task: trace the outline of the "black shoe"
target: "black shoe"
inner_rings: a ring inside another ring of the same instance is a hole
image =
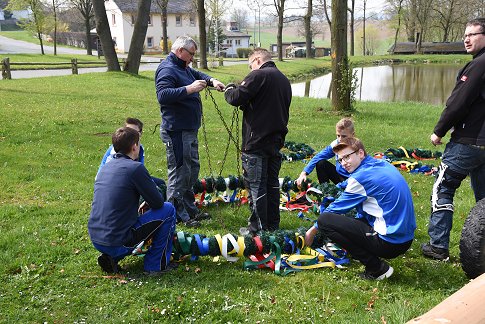
[[[429,243],[425,243],[421,245],[421,250],[423,255],[426,257],[435,259],[445,261],[449,259],[449,251],[446,249],[435,247]]]
[[[359,276],[363,279],[370,280],[382,280],[390,277],[393,273],[393,268],[388,264],[384,261],[381,261],[381,266],[379,270],[380,271],[372,272],[366,270]]]
[[[119,272],[119,268],[117,263],[112,257],[108,255],[103,253],[98,258],[98,264],[102,269],[104,271],[108,273],[117,273]]]
[[[146,271],[145,270],[144,275],[152,277],[155,277],[160,276],[164,274],[173,270],[177,269],[179,265],[178,263],[172,262],[164,269],[159,271]]]
[[[184,222],[184,225],[187,227],[197,228],[198,227],[201,225],[199,221],[195,219],[189,219],[188,221]]]
[[[208,220],[206,219],[211,219],[211,217],[209,213],[204,212],[200,212],[194,216],[193,219],[198,220],[196,221]]]

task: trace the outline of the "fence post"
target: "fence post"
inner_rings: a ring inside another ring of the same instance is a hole
[[[78,63],[76,58],[72,58],[74,59],[71,59],[72,70],[72,74],[76,74],[77,76],[78,72]]]
[[[5,79],[11,79],[11,74],[9,58],[7,57],[2,60],[2,78]]]

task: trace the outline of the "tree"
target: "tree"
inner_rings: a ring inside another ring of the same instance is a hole
[[[249,14],[247,10],[241,8],[237,8],[232,11],[230,20],[236,22],[239,28],[239,30],[247,29],[248,27],[249,18]]]
[[[126,60],[123,67],[124,71],[135,74],[138,74],[139,67],[145,41],[148,25],[149,15],[150,17],[151,0],[139,0],[138,5],[138,11],[136,19],[134,26],[133,34],[131,38],[129,52]]]
[[[48,23],[48,18],[44,9],[45,9],[42,3],[38,0],[10,0],[9,4],[7,5],[6,10],[12,11],[17,10],[24,10],[29,9],[31,10],[31,14],[30,18],[26,19],[21,19],[19,24],[22,28],[27,30],[31,32],[36,35],[39,41],[42,56],[45,54],[43,44],[43,34],[45,34]]]
[[[349,69],[347,50],[347,4],[345,0],[333,0],[331,5],[332,11],[331,37],[332,77],[331,87],[332,101],[332,106],[335,111],[347,111],[352,110],[350,98],[351,97],[352,77],[352,73]]]
[[[114,43],[111,34],[104,4],[104,0],[93,0],[93,7],[95,16],[97,33],[102,47],[103,52],[107,65],[108,71],[120,71],[120,67],[115,49],[114,48]]]
[[[219,47],[223,42],[225,38],[221,22],[222,17],[224,13],[228,11],[233,1],[211,0],[206,0],[207,4],[206,20],[209,21],[208,32],[208,37],[209,47],[215,51],[216,55],[219,54]]]
[[[164,54],[168,54],[169,53],[168,44],[167,23],[167,12],[168,0],[156,0],[157,3],[161,10],[162,22],[162,28],[163,46],[163,50]]]
[[[283,61],[282,39],[283,27],[284,20],[285,2],[287,0],[273,0],[273,2],[276,12],[278,18],[277,29],[277,43],[278,59],[279,61]]]
[[[91,0],[71,0],[71,4],[79,11],[82,16],[84,20],[86,43],[87,55],[92,55],[92,49],[90,32],[94,15],[93,5]]]
[[[206,21],[206,15],[204,3],[204,0],[197,0],[197,8],[199,27],[199,42],[200,42],[199,46],[200,64],[200,68],[204,69],[208,69],[207,62],[207,55],[206,51],[207,47]]]
[[[349,9],[348,7],[348,10],[350,14],[350,21],[349,25],[350,29],[350,56],[354,56],[355,39],[354,35],[355,19],[355,0],[351,0],[351,5]],[[364,7],[365,5],[365,0],[364,2]]]
[[[305,16],[304,17],[305,36],[306,50],[306,58],[313,58],[312,43],[313,35],[311,27],[311,19],[313,14],[312,11],[313,7],[312,0],[307,0],[307,11]]]

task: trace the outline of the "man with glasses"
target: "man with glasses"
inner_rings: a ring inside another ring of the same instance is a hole
[[[193,39],[187,36],[181,36],[176,39],[172,46],[171,53],[160,64],[155,73],[156,93],[160,108],[162,121],[161,126],[161,137],[166,147],[168,175],[167,196],[169,201],[173,203],[176,209],[178,217],[187,227],[196,227],[200,225],[199,221],[210,217],[207,213],[201,213],[195,204],[194,193],[192,188],[199,176],[200,165],[199,161],[197,132],[201,125],[202,105],[199,92],[209,86],[215,87],[219,92],[224,90],[224,84],[217,80],[205,74],[190,67],[197,49],[197,45]]]
[[[478,18],[469,21],[466,25],[465,33],[463,37],[465,48],[468,53],[473,55],[473,60],[465,65],[458,73],[456,85],[446,103],[445,107],[430,139],[433,145],[442,145],[442,139],[447,132],[451,130],[451,137],[445,148],[437,176],[432,190],[431,203],[432,209],[428,229],[430,241],[422,245],[422,252],[424,256],[440,260],[445,260],[449,258],[449,244],[454,208],[453,201],[456,190],[467,175],[470,175],[472,188],[477,202],[485,197],[485,53],[485,18]]]
[[[243,113],[242,142],[242,159],[243,175],[246,186],[249,190],[251,213],[247,228],[241,228],[240,234],[250,234],[255,235],[262,231],[273,231],[279,229],[280,218],[279,209],[280,200],[278,175],[281,167],[282,157],[280,150],[283,146],[288,129],[289,111],[292,95],[291,85],[285,75],[278,70],[268,50],[260,48],[255,48],[249,57],[249,67],[251,71],[239,85],[230,84],[226,87],[225,98],[228,103],[234,106],[239,106]]]
[[[346,249],[353,258],[358,260],[365,266],[365,270],[360,276],[365,279],[380,280],[390,277],[393,272],[393,268],[380,258],[391,259],[403,254],[409,249],[413,240],[416,226],[415,216],[411,192],[405,180],[398,170],[385,160],[381,160],[368,156],[361,141],[356,138],[348,137],[343,139],[332,149],[339,157],[339,161],[350,175],[346,183],[345,191],[321,213],[315,225],[307,231],[305,238],[305,244],[311,247],[315,235],[320,231],[333,242]],[[343,215],[353,209],[357,210],[356,218]]]

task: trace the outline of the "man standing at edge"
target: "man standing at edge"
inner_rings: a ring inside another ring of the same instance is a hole
[[[292,92],[290,83],[286,76],[278,70],[275,64],[271,59],[271,54],[265,49],[257,48],[249,55],[249,67],[251,71],[239,85],[230,84],[226,87],[225,98],[228,103],[234,106],[238,106],[243,110],[242,143],[242,164],[244,181],[249,190],[251,213],[248,223],[248,228],[241,228],[240,233],[256,235],[259,231],[273,231],[279,229],[280,218],[279,209],[280,196],[278,175],[281,167],[282,157],[280,151],[284,144],[289,116],[289,108],[292,96]]]
[[[200,167],[198,149],[198,139],[197,134],[201,124],[202,106],[199,92],[209,86],[213,86],[219,91],[224,91],[224,84],[217,80],[203,73],[193,69],[189,66],[197,52],[197,44],[193,39],[187,36],[181,36],[176,39],[172,46],[171,53],[160,64],[155,73],[156,93],[160,108],[162,121],[161,126],[161,137],[166,147],[168,175],[167,194],[168,200],[174,204],[178,217],[187,227],[196,227],[200,225],[199,221],[211,217],[206,213],[200,213],[195,203],[194,193],[192,188],[199,176]]]
[[[470,175],[472,188],[477,202],[485,197],[485,39],[485,18],[478,18],[469,21],[466,25],[465,33],[463,39],[466,51],[473,56],[473,60],[465,65],[463,69],[458,73],[456,85],[447,101],[446,106],[430,138],[433,145],[442,145],[442,139],[448,131],[452,130],[450,140],[446,146],[436,179],[432,189],[431,204],[431,213],[428,230],[430,241],[422,245],[422,252],[424,256],[440,260],[449,259],[449,241],[454,209],[453,200],[455,192],[467,175]]]

